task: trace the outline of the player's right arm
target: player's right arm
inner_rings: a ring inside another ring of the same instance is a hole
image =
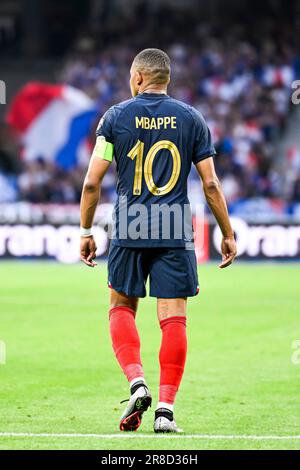
[[[216,174],[213,158],[211,157],[203,160],[196,164],[196,168],[201,178],[204,192],[207,202],[211,210],[214,215],[221,230],[223,237],[221,246],[223,259],[220,268],[225,268],[232,264],[237,254],[236,244],[232,227],[230,221],[226,201],[218,178]]]

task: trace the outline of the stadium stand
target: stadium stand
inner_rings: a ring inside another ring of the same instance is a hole
[[[258,198],[266,202],[265,210],[288,211],[290,202],[299,202],[299,170],[297,166],[289,191],[284,191],[281,178],[282,166],[278,165],[279,143],[283,136],[291,115],[291,84],[300,74],[300,54],[295,39],[295,29],[289,22],[274,22],[255,25],[259,38],[259,46],[250,28],[237,26],[228,29],[228,24],[222,28],[217,24],[194,26],[195,40],[186,42],[175,41],[168,49],[172,62],[172,84],[170,88],[170,95],[194,106],[203,112],[211,129],[218,154],[216,161],[217,168],[231,212],[247,211],[245,204]],[[100,117],[108,107],[129,97],[128,74],[130,63],[137,50],[138,35],[130,40],[126,35],[108,47],[99,48],[99,39],[95,33],[84,31],[78,37],[71,54],[67,57],[57,76],[57,80],[83,90],[95,101]],[[82,181],[87,163],[86,159],[67,172],[55,165],[45,161],[41,158],[34,162],[19,162],[15,143],[11,143],[6,124],[2,123],[0,130],[1,163],[0,170],[0,201],[24,200],[34,202],[74,203],[79,201]],[[106,181],[102,197],[105,202],[114,200],[115,175],[113,167]],[[145,30],[142,46],[146,45],[147,39],[152,33],[151,27]],[[197,180],[193,171],[191,177],[191,196]],[[162,46],[169,41],[165,31],[161,35]],[[94,129],[91,130],[90,148],[94,141]],[[287,161],[291,152],[296,150],[290,149],[285,155]],[[138,15],[140,10],[135,8],[132,14]],[[249,210],[257,210],[255,203]],[[176,24],[176,18],[172,18],[172,24]]]

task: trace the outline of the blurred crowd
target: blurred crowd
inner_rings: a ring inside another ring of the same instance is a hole
[[[280,176],[275,169],[276,151],[289,114],[291,85],[300,70],[300,57],[293,48],[283,45],[280,49],[271,41],[265,41],[259,49],[246,42],[235,43],[234,47],[228,49],[227,44],[214,38],[208,38],[200,48],[176,44],[168,49],[172,62],[172,79],[169,91],[170,95],[194,106],[203,113],[211,130],[218,153],[216,165],[229,204],[248,198],[259,197],[274,198],[282,196]],[[78,57],[67,64],[63,73],[64,80],[94,96],[100,109],[105,109],[113,103],[127,98],[129,91],[127,86],[129,65],[134,53],[131,49],[124,47],[108,49],[105,53],[83,59]],[[297,195],[296,191],[289,195],[292,199]],[[192,173],[191,180],[197,176]]]
[[[207,31],[202,31],[202,40],[192,45],[174,44],[167,49],[172,61],[172,78],[169,90],[170,95],[194,106],[203,113],[211,130],[218,154],[215,159],[217,170],[229,205],[233,209],[239,202],[253,198],[279,199],[284,197],[291,201],[300,202],[300,177],[294,178],[294,185],[289,189],[288,194],[283,194],[281,176],[276,164],[278,145],[291,111],[291,84],[300,74],[300,55],[295,47],[283,38],[278,42],[269,37],[261,38],[259,46],[250,41],[242,40],[237,41],[235,37],[224,37],[210,36]],[[92,39],[87,36],[82,38],[78,45],[78,52],[67,60],[58,79],[84,91],[95,100],[100,116],[110,105],[129,98],[129,67],[137,49],[125,45],[107,47],[100,51],[95,49]],[[8,158],[13,150],[2,145],[0,164],[0,199],[66,203],[78,202],[87,161],[81,161],[77,167],[68,173],[42,160],[27,164]],[[113,167],[104,182],[103,201],[113,200],[115,192],[115,171]],[[190,185],[192,189],[197,184],[196,173],[192,171]],[[93,145],[93,128],[90,145]]]

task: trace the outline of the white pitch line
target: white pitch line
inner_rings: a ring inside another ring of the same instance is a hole
[[[0,432],[0,437],[25,437],[58,438],[84,438],[107,439],[126,439],[130,438],[137,439],[150,439],[154,438],[161,439],[187,439],[210,440],[300,440],[300,435],[264,435],[216,435],[194,434],[185,435],[183,434],[143,434],[135,433],[129,434],[125,433],[119,434],[90,434],[68,433],[27,433],[5,432]]]

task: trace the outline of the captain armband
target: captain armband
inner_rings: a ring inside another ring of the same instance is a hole
[[[107,161],[112,162],[113,158],[114,147],[112,143],[106,141],[105,137],[103,136],[98,136],[96,142],[92,155],[92,158],[99,158]]]

